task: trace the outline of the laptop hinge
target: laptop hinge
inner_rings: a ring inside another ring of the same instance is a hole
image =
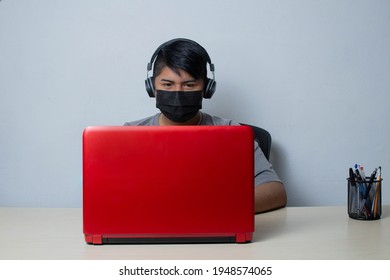
[[[179,244],[202,243],[232,243],[236,242],[236,238],[233,236],[219,236],[221,237],[215,236],[217,237],[154,237],[152,238],[148,237],[144,238],[140,237],[134,238],[120,237],[122,238],[103,237],[103,244]]]

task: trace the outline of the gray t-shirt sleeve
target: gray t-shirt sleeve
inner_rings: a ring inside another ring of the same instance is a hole
[[[256,141],[255,140],[254,157],[254,164],[255,162],[254,172],[255,186],[274,181],[281,182],[281,181],[277,174],[273,168],[271,163],[267,160],[261,149]]]

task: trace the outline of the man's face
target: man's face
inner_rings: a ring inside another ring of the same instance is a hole
[[[156,90],[173,91],[202,91],[204,87],[204,83],[202,79],[195,79],[188,73],[183,70],[179,70],[179,75],[168,67],[166,65],[162,70],[160,74],[156,76],[154,81]]]

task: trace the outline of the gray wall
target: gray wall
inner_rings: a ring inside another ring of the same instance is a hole
[[[369,172],[379,165],[383,168],[384,185],[383,203],[390,204],[390,196],[388,180],[390,138],[389,121],[390,67],[390,1],[311,1],[206,0],[190,1],[176,0],[156,1],[148,0],[118,1],[39,0],[35,1],[1,0],[0,6],[0,206],[51,207],[80,207],[82,202],[81,139],[83,128],[89,125],[117,125],[156,113],[154,99],[149,99],[144,89],[147,63],[158,44],[175,37],[193,38],[206,48],[215,64],[218,89],[212,100],[204,100],[204,112],[261,126],[269,130],[273,137],[272,162],[285,183],[289,198],[289,206],[346,205],[346,180],[348,168],[356,163],[363,164]]]

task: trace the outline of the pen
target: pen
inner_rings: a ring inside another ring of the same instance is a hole
[[[355,173],[357,180],[358,186],[359,184],[359,189],[362,195],[365,196],[366,190],[364,183],[364,179],[361,175],[361,172],[359,170],[358,165],[355,165]]]
[[[360,202],[360,193],[363,198],[365,195],[365,187],[363,179],[361,176],[359,169],[359,165],[355,164],[355,176],[357,179],[358,188],[357,195],[357,213],[360,217],[360,212],[362,208],[363,210],[364,204],[361,205]]]

